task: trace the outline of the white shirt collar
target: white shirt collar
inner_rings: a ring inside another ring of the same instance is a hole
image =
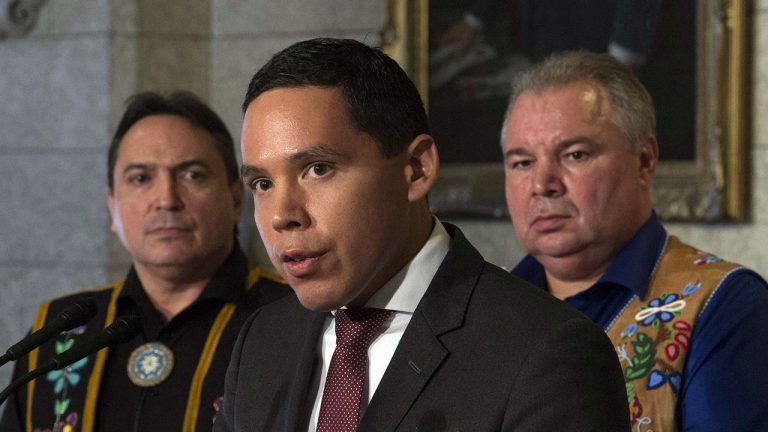
[[[414,258],[407,264],[390,280],[379,289],[367,302],[366,307],[386,309],[401,312],[413,313],[435,275],[448,252],[450,243],[450,237],[442,224],[437,218],[433,216],[434,226],[430,236],[424,245]]]

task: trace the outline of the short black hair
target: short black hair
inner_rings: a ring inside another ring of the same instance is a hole
[[[242,107],[244,113],[252,101],[268,90],[279,88],[292,88],[310,86],[340,88],[345,99],[347,112],[353,125],[359,130],[373,136],[377,141],[381,153],[386,159],[400,154],[417,135],[431,133],[424,105],[416,87],[399,65],[379,49],[368,46],[358,41],[349,39],[318,38],[299,42],[275,54],[253,77],[249,85]]]
[[[126,109],[113,136],[108,153],[108,185],[111,190],[114,185],[114,170],[121,142],[124,136],[133,125],[145,117],[156,115],[173,115],[181,117],[195,126],[208,132],[214,139],[216,149],[222,158],[230,185],[239,179],[238,167],[232,137],[223,121],[215,112],[190,91],[176,91],[166,96],[153,92],[144,92],[133,95],[126,102]]]

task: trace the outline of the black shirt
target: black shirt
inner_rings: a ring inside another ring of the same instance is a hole
[[[134,269],[130,269],[117,299],[115,315],[136,314],[142,318],[142,333],[133,340],[109,349],[98,391],[94,431],[115,432],[164,432],[184,430],[185,415],[188,415],[188,430],[210,430],[216,412],[215,405],[223,394],[225,375],[233,346],[243,322],[260,306],[291,293],[290,288],[274,276],[257,269],[248,270],[247,260],[240,247],[236,247],[208,283],[197,300],[166,323],[162,316],[152,305]],[[139,387],[129,380],[126,366],[134,349],[147,342],[159,341],[171,349],[174,357],[173,369],[165,381],[151,387]],[[27,409],[26,389],[22,389],[17,395],[9,400],[0,425],[2,431],[22,431]],[[33,427],[49,429],[53,426],[54,416],[50,408],[38,407],[37,402],[32,409]],[[114,293],[118,283],[108,291],[101,290],[76,294],[55,300],[56,304],[67,303],[84,296],[99,296],[102,303]],[[52,394],[51,383],[43,378],[37,380],[36,398]],[[77,417],[68,416],[76,422],[75,430],[80,430],[84,414],[75,408],[75,400],[67,411],[77,410]],[[27,358],[17,361],[14,378],[24,374],[28,363]],[[199,399],[192,398],[193,403],[187,404],[193,382],[197,384]],[[90,377],[83,368],[78,386],[85,386]],[[200,361],[208,343],[208,361]],[[220,324],[219,331],[211,331],[214,323]],[[219,335],[218,341],[209,335]],[[94,394],[89,392],[87,397],[94,398]]]
[[[198,299],[166,323],[162,315],[153,307],[133,267],[129,272],[117,304],[117,315],[136,314],[142,318],[142,334],[127,343],[112,348],[108,357],[102,382],[97,413],[97,431],[181,431],[184,420],[188,391],[207,337],[214,321],[224,303],[236,301],[246,290],[247,262],[243,253],[237,247],[208,283]],[[153,387],[139,387],[130,381],[127,372],[128,359],[135,348],[149,341],[158,341],[170,348],[174,356],[174,365],[171,373],[165,381]],[[209,417],[213,416],[214,399],[207,402],[210,409]],[[204,399],[200,406],[207,406]]]

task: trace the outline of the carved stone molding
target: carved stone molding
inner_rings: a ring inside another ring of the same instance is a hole
[[[31,30],[36,23],[39,12],[45,0],[0,0],[0,39],[22,36]]]

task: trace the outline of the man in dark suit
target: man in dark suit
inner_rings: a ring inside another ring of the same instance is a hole
[[[252,79],[243,106],[245,113],[242,135],[243,179],[255,198],[254,217],[272,262],[298,295],[260,309],[245,325],[233,352],[221,411],[214,430],[221,431],[465,430],[559,430],[604,431],[628,430],[627,401],[616,355],[602,331],[581,314],[483,260],[456,227],[439,222],[428,209],[427,194],[437,178],[439,159],[419,93],[398,65],[380,51],[351,40],[317,39],[295,44],[274,56]]]

